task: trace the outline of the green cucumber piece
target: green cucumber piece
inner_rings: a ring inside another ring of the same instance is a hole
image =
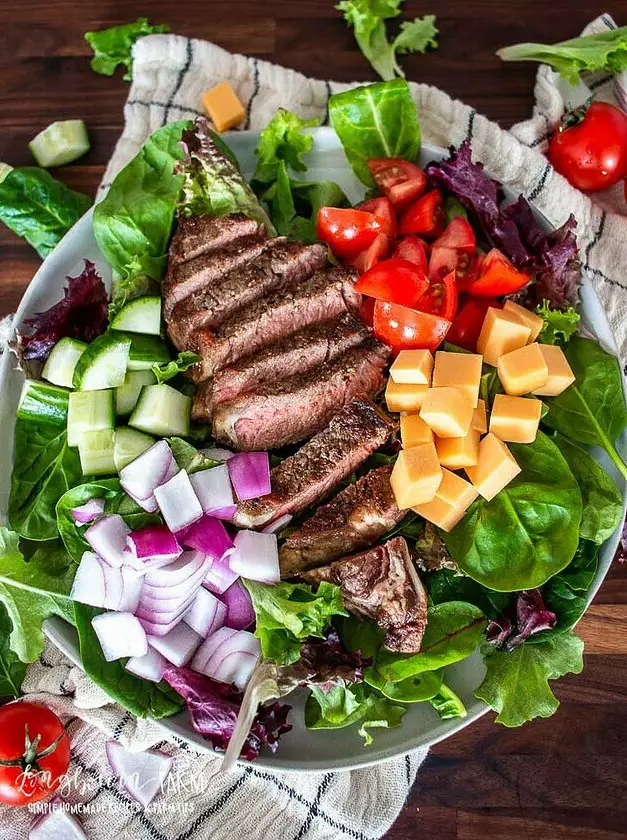
[[[138,371],[128,371],[123,385],[119,386],[115,389],[115,410],[117,416],[126,416],[130,414],[135,407],[142,388],[147,385],[151,385],[156,383],[156,378],[154,373],[150,370],[140,370]]]
[[[100,390],[98,391],[74,391],[69,394],[69,399],[67,417],[67,437],[69,446],[77,446],[84,432],[113,429],[115,421],[114,406],[114,392],[110,390]]]
[[[191,405],[192,400],[167,384],[150,385],[143,388],[136,406],[129,420],[129,425],[141,431],[159,436],[187,436],[189,432]]]
[[[83,432],[78,441],[78,448],[82,471],[84,475],[111,475],[116,473],[114,454],[114,431],[110,429]]]
[[[37,135],[29,144],[29,148],[33,156],[39,165],[46,168],[61,166],[77,159],[89,150],[90,144],[85,123],[81,120],[66,120],[53,122]]]
[[[171,357],[166,344],[160,337],[152,335],[120,331],[111,331],[117,335],[126,337],[131,343],[129,355],[128,368],[129,371],[145,370],[150,370],[153,364],[164,364],[170,361]]]
[[[127,465],[152,446],[155,442],[154,438],[144,433],[128,427],[118,427],[115,429],[114,444],[114,460],[116,471],[119,472]]]
[[[128,363],[131,344],[130,338],[122,333],[110,331],[98,337],[87,347],[77,362],[73,377],[73,386],[79,390],[99,390],[116,387],[124,383]]]
[[[66,337],[59,340],[54,346],[47,359],[42,372],[42,377],[56,385],[71,388],[73,384],[73,375],[77,363],[86,348],[87,344],[76,339]]]
[[[120,310],[111,323],[112,328],[140,334],[160,335],[161,329],[161,298],[157,296],[142,296],[131,301]]]
[[[23,386],[17,411],[17,417],[24,420],[35,421],[43,425],[54,426],[63,426],[67,423],[68,413],[68,405],[70,393],[67,389],[41,381],[27,379]]]
[[[7,176],[13,169],[14,167],[4,162],[0,162],[0,183],[2,183]]]

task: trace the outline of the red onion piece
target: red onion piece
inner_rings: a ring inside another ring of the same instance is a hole
[[[107,759],[113,772],[118,778],[130,796],[145,808],[150,804],[162,789],[163,784],[173,765],[173,758],[158,750],[149,750],[142,752],[131,752],[127,750],[117,741],[109,740],[106,744]]]
[[[110,567],[104,564],[105,590],[106,595],[104,607],[109,610],[121,612],[121,605],[124,593],[121,567]],[[126,612],[132,612],[135,610],[129,610]]]
[[[260,642],[254,635],[242,629],[222,642],[213,653],[205,665],[203,672],[207,676],[220,682],[233,683],[241,690],[243,690],[261,653]]]
[[[170,479],[178,469],[170,448],[166,441],[160,440],[122,469],[119,475],[122,488],[130,495],[139,500],[147,500],[152,497],[155,489]]]
[[[99,498],[94,498],[82,505],[71,510],[71,513],[76,522],[80,524],[84,524],[92,521],[104,513],[105,505],[105,499]]]
[[[155,489],[154,494],[161,512],[170,531],[177,532],[187,527],[200,518],[203,513],[202,509],[186,471],[182,470],[169,480]]]
[[[249,530],[242,530],[237,533],[234,539],[235,550],[230,556],[228,561],[232,570],[241,576],[253,580],[268,583],[276,583],[280,581],[280,573],[277,538],[275,534],[262,533]]]
[[[211,511],[211,516],[217,519],[226,521],[231,522],[237,510],[237,505],[233,505]]]
[[[137,676],[156,683],[161,681],[167,660],[155,649],[149,646],[147,653],[140,657],[131,657],[125,665],[125,669]]]
[[[31,825],[28,836],[29,840],[88,840],[88,836],[83,829],[80,822],[64,808],[59,807],[49,811],[43,815],[36,818]]]
[[[187,664],[192,657],[202,641],[202,637],[185,623],[179,623],[164,636],[148,636],[148,643],[165,657],[172,664],[179,667]]]
[[[285,514],[269,524],[262,529],[262,533],[274,534],[279,535],[290,523],[293,517],[291,514]]]
[[[138,570],[144,570],[165,564],[177,558],[182,553],[182,549],[177,540],[176,536],[164,525],[151,525],[137,531],[132,532],[128,535],[125,553],[125,561],[134,568]]]
[[[183,619],[187,625],[197,632],[201,637],[206,638],[223,626],[227,612],[225,604],[209,591],[201,587],[196,594],[192,604],[185,614]]]
[[[178,558],[163,566],[148,571],[145,576],[145,583],[148,588],[154,587],[159,588],[172,587],[190,580],[204,565],[209,566],[210,560],[203,553],[195,550],[189,550],[182,553]]]
[[[119,514],[108,514],[101,517],[93,524],[88,527],[84,535],[86,540],[97,554],[110,566],[119,567],[124,563],[124,551],[126,547],[126,540],[130,530]]]
[[[78,602],[98,607],[105,607],[106,593],[104,571],[105,566],[98,556],[92,552],[86,551],[82,556],[71,589],[70,598]]]
[[[211,447],[200,450],[201,454],[208,459],[218,461],[227,461],[235,454],[231,451],[223,448],[215,447]]]
[[[143,579],[142,575],[132,568],[128,566],[122,566],[121,571],[123,592],[120,602],[119,610],[125,612],[135,612],[138,606],[143,583]]]
[[[92,626],[101,646],[106,661],[112,661],[124,657],[131,657],[142,656],[148,651],[148,644],[145,632],[137,618],[130,613],[122,612],[107,612],[95,616],[92,620]]]
[[[168,630],[154,635],[164,635],[173,626],[181,621],[193,602],[195,593],[175,608],[171,609],[152,609],[143,604],[137,607],[135,614],[141,622],[145,621],[153,625],[168,626]]]
[[[224,603],[227,611],[225,625],[236,630],[243,630],[248,628],[255,620],[255,614],[250,595],[240,580],[236,580],[219,598]]]
[[[204,674],[204,668],[217,649],[227,640],[236,634],[236,630],[226,627],[222,627],[205,640],[200,646],[190,664],[191,669]]]
[[[267,495],[271,492],[269,456],[267,452],[243,452],[235,455],[227,462],[230,478],[238,500],[243,501]]]
[[[214,560],[220,560],[228,552],[233,551],[234,547],[233,541],[220,521],[207,515],[203,515],[201,519],[195,522],[187,528],[182,539],[186,547],[195,549],[209,556]]]
[[[206,470],[201,470],[192,474],[190,480],[202,508],[205,513],[213,514],[214,511],[232,507],[234,503],[233,492],[227,466],[223,464]]]
[[[129,490],[125,490],[126,494],[140,507],[147,512],[151,513],[155,513],[158,509],[158,505],[154,495],[151,496],[147,499],[141,499],[132,494]]]
[[[233,572],[228,564],[228,558],[224,558],[220,561],[213,561],[207,571],[202,585],[211,592],[221,595],[237,580],[238,576],[235,572]]]

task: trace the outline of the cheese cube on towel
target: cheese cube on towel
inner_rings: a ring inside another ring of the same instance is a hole
[[[500,356],[526,345],[531,335],[531,329],[517,320],[510,314],[492,307],[487,310],[477,344],[478,353],[482,354],[486,363],[495,366]]]
[[[482,355],[467,353],[457,353],[438,351],[436,353],[432,384],[434,388],[443,387],[455,387],[467,396],[472,401],[473,407],[477,407],[482,365]]]
[[[470,428],[474,409],[472,401],[467,395],[456,388],[450,387],[429,388],[423,401],[420,411],[420,416],[433,430],[438,437],[449,438],[466,436]]]
[[[501,356],[498,360],[498,376],[507,394],[517,396],[530,393],[545,386],[548,380],[549,373],[547,364],[543,353],[539,345],[534,343]]]
[[[431,379],[434,363],[433,354],[428,350],[413,349],[415,350],[401,350],[390,368],[390,374],[394,382],[398,384],[411,384],[428,385],[431,383]]]
[[[442,480],[435,497],[431,502],[413,507],[414,511],[445,531],[450,531],[462,519],[470,505],[478,496],[477,490],[467,481],[449,470],[443,469]]]
[[[535,341],[544,326],[544,319],[525,308],[509,300],[504,303],[503,311],[510,315],[523,324],[529,327],[531,332],[528,343]]]
[[[204,93],[202,97],[203,104],[207,113],[214,125],[217,132],[221,133],[238,125],[245,119],[245,109],[231,86],[227,81],[223,81]]]
[[[420,418],[419,414],[411,413],[402,413],[400,420],[400,429],[402,445],[406,449],[434,441],[434,435],[432,429]]]
[[[391,474],[390,481],[398,508],[403,510],[432,500],[442,480],[442,470],[439,463],[434,443],[428,443],[404,450],[399,453]]]
[[[539,396],[556,396],[560,394],[575,381],[575,377],[562,349],[556,346],[550,345],[538,344],[548,368],[548,378],[546,383],[532,392]]]
[[[527,444],[534,442],[536,438],[541,416],[542,408],[541,401],[535,399],[497,394],[494,400],[490,420],[490,431],[503,441]]]
[[[479,448],[479,460],[476,466],[466,468],[466,472],[470,480],[476,489],[486,500],[490,501],[520,473],[521,469],[506,445],[493,434],[489,433],[481,440]]]

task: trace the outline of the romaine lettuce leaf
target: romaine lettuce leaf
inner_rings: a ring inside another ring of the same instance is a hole
[[[164,24],[153,25],[148,22],[147,18],[139,18],[133,23],[120,25],[97,31],[85,33],[84,37],[94,52],[94,56],[91,61],[91,67],[94,72],[111,77],[119,65],[123,65],[126,69],[123,79],[128,81],[132,79],[132,47],[139,38],[152,34],[164,33],[169,31],[169,27]]]
[[[373,739],[369,730],[375,728],[399,727],[407,708],[383,696],[375,689],[364,683],[352,684],[341,683],[326,690],[317,686],[312,687],[310,695],[307,700],[305,708],[305,724],[310,729],[326,729],[343,728],[357,722],[361,724],[358,732],[364,739],[364,746],[369,746]]]

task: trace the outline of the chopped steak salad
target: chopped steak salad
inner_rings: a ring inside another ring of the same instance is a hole
[[[487,672],[476,692],[508,727],[552,714],[558,705],[548,681],[582,669],[583,644],[573,629],[587,606],[601,547],[619,526],[623,515],[622,492],[587,449],[601,446],[624,480],[627,468],[615,446],[627,420],[618,361],[579,328],[579,268],[573,218],[555,231],[541,227],[523,195],[509,205],[466,143],[421,170],[419,120],[406,82],[396,79],[331,96],[328,115],[366,197],[353,208],[337,183],[305,180],[312,123],[281,109],[259,137],[255,176],[246,182],[230,149],[205,121],[169,123],[156,131],[116,178],[92,217],[95,237],[116,278],[110,296],[93,263],[68,281],[62,301],[22,322],[14,350],[27,375],[17,413],[8,528],[0,530],[0,597],[10,623],[10,650],[27,663],[43,649],[42,621],[59,614],[77,629],[83,668],[109,695],[135,715],[165,718],[187,707],[194,728],[231,761],[275,749],[290,726],[286,695],[306,687],[305,723],[310,730],[352,726],[369,746],[377,728],[401,726],[409,704],[424,703],[435,719],[466,716],[464,701],[450,688],[448,667],[480,650]]]

